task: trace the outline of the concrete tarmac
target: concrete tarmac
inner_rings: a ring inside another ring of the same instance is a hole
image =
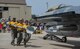
[[[10,44],[11,40],[11,34],[9,33],[0,33],[0,49],[76,49],[80,49],[80,38],[78,38],[68,37],[68,39],[67,43],[58,42],[57,40],[53,39],[54,40],[46,39],[48,40],[43,40],[43,36],[45,35],[45,32],[43,31],[44,34],[33,34],[30,40],[27,44],[27,47],[26,48],[22,45],[24,44],[22,42],[20,46],[13,46]]]

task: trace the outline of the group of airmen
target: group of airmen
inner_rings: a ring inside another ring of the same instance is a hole
[[[13,18],[12,20],[9,20],[7,21],[6,19],[5,21],[1,21],[2,23],[1,24],[4,24],[2,25],[3,26],[3,29],[5,33],[6,28],[7,30],[9,29],[11,31],[11,37],[12,37],[11,45],[15,46],[17,42],[17,46],[19,46],[21,43],[23,41],[25,47],[26,46],[26,44],[29,40],[31,38],[31,35],[32,33],[31,32],[27,31],[28,29],[30,29],[30,31],[31,31],[36,34],[38,32],[40,33],[41,32],[41,30],[39,30],[39,27],[41,26],[40,23],[38,24],[37,23],[34,23],[27,20],[24,21],[24,19],[16,20],[16,18]],[[1,19],[4,20],[4,19]],[[32,26],[33,26],[33,27]],[[32,27],[32,28],[31,28]],[[29,33],[28,32],[29,32]]]
[[[18,46],[19,46],[23,38],[23,42],[24,41],[26,40],[26,33],[27,35],[26,28],[31,25],[29,23],[28,21],[23,22],[25,21],[22,19],[17,21],[16,18],[13,18],[12,20],[8,22],[8,24],[11,29],[11,34],[12,38],[11,45],[15,45],[15,39],[17,39],[17,43],[16,41],[17,45]],[[27,41],[25,42],[24,42],[24,46],[26,46],[26,43],[30,38],[28,37]]]

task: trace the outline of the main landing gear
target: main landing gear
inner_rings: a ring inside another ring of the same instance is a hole
[[[67,42],[67,37],[65,36],[63,37],[62,38],[62,42]]]

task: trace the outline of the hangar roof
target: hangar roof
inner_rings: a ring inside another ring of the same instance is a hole
[[[0,0],[0,3],[7,4],[26,4],[25,0]]]

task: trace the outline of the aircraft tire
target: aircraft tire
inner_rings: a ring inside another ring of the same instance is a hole
[[[45,40],[50,36],[48,34],[44,36],[43,39]]]
[[[48,38],[44,36],[43,39],[46,40]]]
[[[62,42],[67,42],[67,38],[66,37],[62,37]]]

